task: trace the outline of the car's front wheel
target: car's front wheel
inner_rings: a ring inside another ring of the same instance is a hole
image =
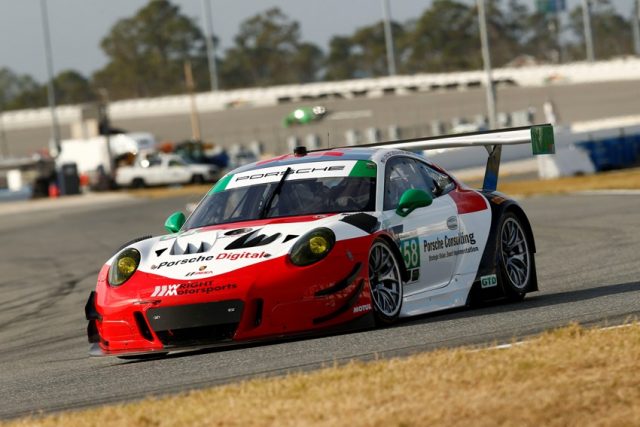
[[[369,253],[369,281],[373,305],[374,315],[377,323],[382,324],[390,324],[398,319],[402,305],[403,293],[403,286],[400,266],[399,262],[388,243],[382,239],[378,239],[373,244]]]
[[[507,298],[513,301],[518,301],[523,299],[527,291],[530,290],[533,274],[534,263],[532,251],[528,241],[526,232],[519,219],[514,213],[508,213],[503,217],[500,229],[499,254],[499,270]]]

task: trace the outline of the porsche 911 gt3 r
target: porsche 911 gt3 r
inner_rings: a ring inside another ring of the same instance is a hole
[[[527,216],[516,202],[496,191],[501,145],[532,142],[535,154],[553,153],[553,130],[547,125],[496,132],[488,132],[310,152],[301,147],[293,154],[251,164],[228,173],[207,194],[187,220],[179,211],[167,218],[168,235],[138,239],[124,246],[103,267],[85,308],[92,355],[141,356],[171,351],[389,323],[401,318],[467,305],[473,302],[501,298],[519,300],[537,288],[534,238]],[[472,190],[421,155],[405,150],[475,146],[487,146],[489,157],[483,190]]]

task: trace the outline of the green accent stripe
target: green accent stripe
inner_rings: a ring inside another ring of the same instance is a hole
[[[358,160],[349,175],[351,177],[362,177],[375,178],[377,170],[375,162],[364,160]]]
[[[555,154],[554,133],[552,125],[539,125],[537,126],[532,126],[530,131],[531,133],[532,149],[534,155],[549,154]]]
[[[234,175],[232,174],[225,176],[216,183],[214,187],[210,190],[208,194],[211,194],[224,191],[226,187]]]

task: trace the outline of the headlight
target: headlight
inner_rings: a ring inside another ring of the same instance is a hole
[[[290,253],[290,258],[293,264],[300,266],[304,266],[312,264],[326,257],[333,247],[335,243],[335,234],[329,228],[318,228],[302,236],[294,245]]]
[[[116,257],[109,270],[108,281],[111,286],[119,286],[126,282],[134,273],[138,268],[140,261],[140,254],[138,250],[130,248],[123,251]]]

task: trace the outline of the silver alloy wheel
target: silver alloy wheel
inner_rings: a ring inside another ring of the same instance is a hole
[[[402,296],[402,281],[399,267],[397,261],[387,244],[377,240],[373,245],[370,251],[369,258],[369,280],[371,288],[372,299],[378,312],[388,317],[396,316],[400,309]]]
[[[508,217],[503,224],[501,234],[501,247],[503,263],[507,276],[514,287],[519,290],[523,290],[529,283],[531,261],[525,234],[519,222],[514,217]]]

